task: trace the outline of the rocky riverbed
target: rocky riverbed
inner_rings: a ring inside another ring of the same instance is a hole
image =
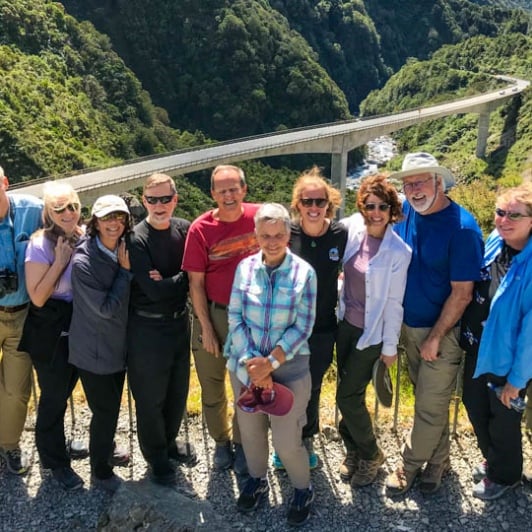
[[[321,465],[311,473],[316,493],[316,499],[310,520],[302,530],[337,531],[365,530],[407,531],[444,530],[491,531],[508,530],[516,531],[532,530],[532,486],[526,483],[496,501],[483,502],[470,496],[472,487],[471,470],[480,458],[473,435],[465,429],[452,441],[452,471],[445,479],[441,490],[433,496],[425,497],[415,488],[405,496],[394,499],[385,496],[383,486],[386,473],[396,466],[399,460],[399,449],[407,426],[394,433],[390,422],[383,421],[379,431],[380,443],[388,459],[373,486],[354,490],[339,479],[338,467],[343,458],[343,450],[333,427],[326,427],[315,443]],[[60,489],[46,471],[41,470],[34,444],[33,419],[30,415],[21,445],[31,456],[33,464],[27,476],[19,477],[8,474],[4,465],[0,466],[0,531],[97,530],[105,521],[105,515],[112,501],[111,496],[90,487],[89,459],[73,461],[73,468],[85,479],[85,488],[73,493],[66,493]],[[180,437],[193,443],[199,460],[195,466],[179,465],[179,492],[192,499],[208,501],[214,512],[222,517],[228,528],[249,531],[278,531],[286,529],[285,514],[292,492],[285,474],[271,471],[269,475],[271,489],[268,503],[261,506],[256,513],[247,516],[237,513],[235,504],[240,480],[231,471],[217,472],[212,469],[212,444],[199,417],[192,417],[184,424]],[[134,422],[131,426],[126,404],[118,426],[117,441],[131,448],[132,460],[128,467],[115,470],[125,481],[146,483],[146,467],[137,445]],[[90,415],[85,407],[76,407],[75,435],[79,438],[86,438]],[[529,466],[532,458],[532,442],[524,436],[526,461]]]

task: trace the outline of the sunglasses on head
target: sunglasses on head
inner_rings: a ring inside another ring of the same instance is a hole
[[[382,203],[378,204],[374,203],[368,203],[364,205],[364,209],[367,211],[373,211],[377,209],[382,212],[386,212],[390,209],[390,205],[387,203]]]
[[[72,202],[74,203],[68,203],[68,204],[61,207],[52,207],[52,210],[56,213],[60,214],[64,213],[67,209],[71,212],[77,212],[80,208],[80,204],[78,203]]]
[[[173,195],[157,196],[147,196],[145,195],[144,197],[147,203],[151,205],[156,205],[158,202],[162,204],[167,204],[171,202],[175,195],[176,194],[171,194]]]
[[[100,221],[106,222],[114,220],[116,220],[120,222],[125,222],[127,218],[127,214],[122,212],[112,212],[99,218]]]
[[[500,217],[502,218],[506,217],[510,220],[513,221],[517,221],[523,218],[530,217],[530,216],[522,213],[509,211],[498,208],[495,209],[495,214]]]
[[[314,204],[315,205],[319,208],[321,208],[325,207],[328,203],[328,199],[326,198],[302,198],[301,197],[300,202],[304,207],[310,207]]]

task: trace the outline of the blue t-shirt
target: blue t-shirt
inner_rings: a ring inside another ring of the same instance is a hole
[[[429,215],[420,215],[405,201],[403,205],[404,219],[393,228],[396,232],[412,249],[412,259],[409,266],[404,301],[404,323],[411,327],[432,327],[439,317],[443,306],[451,291],[451,281],[474,281],[479,279],[483,258],[483,241],[481,231],[472,215],[453,201],[445,209]]]

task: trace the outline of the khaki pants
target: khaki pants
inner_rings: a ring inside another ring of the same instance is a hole
[[[236,412],[241,429],[243,447],[250,477],[265,478],[267,474],[269,457],[268,429],[271,425],[273,446],[278,454],[285,468],[293,487],[297,489],[307,489],[310,484],[309,456],[301,437],[302,429],[306,423],[306,410],[311,391],[311,376],[309,371],[303,378],[297,380],[284,383],[294,394],[294,402],[291,410],[284,416],[272,416],[262,413],[246,413],[237,407]],[[235,394],[239,392],[242,385],[234,373],[230,373],[231,383]]]
[[[24,309],[10,314],[0,310],[0,346],[1,350],[0,367],[0,447],[6,450],[12,450],[18,447],[20,438],[25,424],[28,403],[31,390],[31,379],[32,363],[28,354],[17,350],[25,318],[28,310]]]
[[[425,361],[420,356],[420,347],[424,340],[430,332],[430,328],[413,328],[403,325],[402,334],[402,341],[407,353],[409,375],[414,385],[415,395],[415,410],[413,426],[405,444],[403,452],[404,468],[408,471],[413,471],[422,467],[425,463],[440,464],[448,459],[450,450],[449,433],[449,405],[454,390],[463,353],[458,343],[459,328],[452,329],[440,342],[440,355],[436,361]]]
[[[220,444],[231,440],[231,430],[228,415],[228,400],[225,386],[226,368],[226,359],[221,355],[217,358],[212,354],[204,350],[199,338],[201,334],[201,326],[198,320],[194,318],[191,344],[197,375],[201,386],[202,404],[203,412],[209,433],[216,443]],[[210,318],[219,339],[222,349],[228,333],[228,322],[227,311],[210,305]],[[232,438],[235,443],[241,443],[240,433],[238,427],[237,417],[233,415]]]

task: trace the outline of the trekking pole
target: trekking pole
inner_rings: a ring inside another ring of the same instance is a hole
[[[129,383],[129,379],[130,378],[126,377],[127,395],[128,405],[129,427],[129,446],[130,466],[134,465],[133,464],[133,451],[134,439],[133,434],[134,430],[133,421],[133,416],[132,397]],[[130,467],[130,478],[133,479],[133,469],[134,468]]]
[[[69,398],[69,402],[71,418],[71,441],[75,440],[74,439],[76,423],[74,402],[72,392]]]
[[[400,398],[401,366],[401,362],[402,356],[401,351],[398,351],[397,364],[396,382],[395,387],[395,399],[394,410],[393,431],[395,432],[397,431],[398,415]]]
[[[465,362],[465,357],[462,357],[459,368],[456,383],[455,393],[453,398],[454,402],[454,411],[453,416],[452,435],[456,437],[457,431],[457,425],[459,409],[461,399],[461,395],[463,382],[463,374]]]

